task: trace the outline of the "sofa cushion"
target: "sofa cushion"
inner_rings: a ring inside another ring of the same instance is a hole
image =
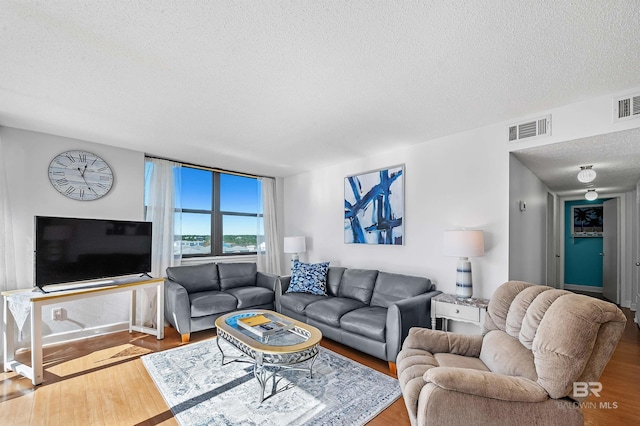
[[[325,298],[321,300],[311,303],[306,307],[305,312],[306,316],[320,322],[336,327],[340,327],[340,318],[346,313],[365,306],[365,304],[359,301],[350,298],[334,297]]]
[[[220,282],[216,263],[208,263],[206,264],[170,267],[166,268],[167,278],[181,285],[190,293],[215,290],[220,290]]]
[[[388,307],[395,302],[422,294],[426,293],[432,289],[431,281],[427,278],[382,272],[378,272],[370,304],[372,306]]]
[[[243,309],[273,303],[274,299],[274,292],[268,289],[261,287],[248,286],[246,287],[239,287],[226,290],[225,292],[233,296],[237,299],[237,309]]]
[[[248,286],[256,286],[256,279],[257,267],[256,263],[231,263],[227,264],[223,263],[219,263],[218,268],[220,280],[220,286],[221,290],[226,290],[232,288]]]
[[[343,272],[338,293],[338,296],[342,298],[348,298],[356,300],[368,305],[370,302],[375,284],[376,278],[378,274],[378,270],[354,269],[348,269]]]
[[[365,306],[361,308],[351,311],[343,315],[340,319],[340,327],[344,330],[352,332],[380,342],[385,342],[385,334],[387,314],[387,309],[382,307]]]
[[[329,262],[311,264],[295,261],[293,267],[290,284],[286,292],[289,293],[308,293],[320,295],[326,295],[326,285],[327,271],[329,266]]]
[[[338,296],[339,288],[342,276],[347,268],[341,267],[329,267],[327,275],[327,294],[333,296]]]
[[[297,313],[301,315],[305,315],[305,310],[308,305],[314,302],[321,300],[325,300],[326,296],[315,295],[307,293],[286,293],[280,297],[280,302],[282,307]]]
[[[191,307],[191,316],[192,318],[227,312],[235,310],[237,306],[237,300],[233,295],[218,291],[208,291],[189,294],[189,298]]]

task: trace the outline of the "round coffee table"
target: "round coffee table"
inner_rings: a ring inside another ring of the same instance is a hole
[[[271,396],[277,393],[277,385],[281,377],[278,373],[283,370],[296,370],[308,372],[312,378],[312,367],[319,350],[319,344],[322,337],[321,331],[314,327],[273,311],[254,309],[256,310],[237,311],[224,315],[216,319],[217,336],[216,343],[222,355],[222,365],[234,361],[253,363],[254,376],[260,384],[260,402],[264,401],[266,384],[272,380],[272,389]],[[261,336],[238,325],[238,319],[261,315],[272,321],[289,324],[291,328],[269,336]],[[220,345],[220,340],[224,340],[232,346],[241,351],[243,355],[236,357],[226,356]],[[301,364],[309,360],[307,367]]]

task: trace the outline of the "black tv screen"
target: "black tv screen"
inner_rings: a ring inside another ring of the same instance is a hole
[[[152,235],[152,223],[146,222],[35,216],[35,285],[40,288],[52,284],[67,283],[135,274],[147,274],[151,269]]]

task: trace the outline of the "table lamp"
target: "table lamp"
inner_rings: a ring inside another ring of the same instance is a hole
[[[292,269],[295,262],[299,260],[299,253],[303,253],[306,251],[305,236],[293,236],[289,237],[284,237],[284,253],[288,253],[292,254],[291,259],[291,265]]]
[[[468,257],[478,257],[484,255],[484,246],[483,231],[479,230],[450,230],[444,232],[444,255],[459,257],[457,265],[456,284],[456,297],[461,298],[471,298],[473,293],[472,280],[472,272],[471,263]]]

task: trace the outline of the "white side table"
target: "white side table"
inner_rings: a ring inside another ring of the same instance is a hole
[[[488,299],[472,298],[468,298],[462,299],[458,298],[454,295],[441,293],[431,299],[431,311],[432,329],[436,330],[436,318],[443,318],[443,330],[448,331],[448,320],[453,320],[466,322],[475,324],[482,328],[484,324],[486,311],[489,301]]]

